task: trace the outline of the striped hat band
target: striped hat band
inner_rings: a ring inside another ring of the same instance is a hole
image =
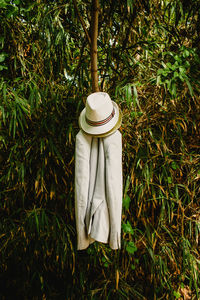
[[[113,110],[111,114],[105,119],[100,121],[92,121],[90,120],[85,116],[86,121],[88,125],[93,126],[95,127],[104,125],[106,124],[114,117],[115,113],[115,109],[113,107]]]

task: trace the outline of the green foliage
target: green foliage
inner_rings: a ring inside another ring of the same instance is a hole
[[[122,223],[122,249],[114,252],[105,244],[93,243],[86,251],[77,251],[74,209],[74,152],[75,136],[79,129],[77,120],[87,95],[91,92],[90,53],[85,34],[72,1],[46,1],[0,0],[0,74],[0,190],[0,299],[11,299],[14,293],[16,299],[172,299],[187,298],[198,299],[200,282],[199,241],[200,230],[199,219],[200,142],[199,91],[200,50],[199,41],[200,1],[104,1],[100,1],[99,35],[98,42],[99,84],[120,106],[123,112],[123,122],[121,130],[123,137],[123,175],[124,181]],[[91,6],[89,1],[77,1],[78,8],[89,32],[90,12]]]
[[[168,58],[169,61],[166,63],[162,62],[162,68],[157,70],[157,77],[156,81],[158,86],[161,85],[165,86],[165,90],[168,90],[171,96],[174,98],[177,96],[177,90],[179,87],[179,92],[182,85],[186,84],[189,90],[190,96],[193,97],[194,95],[191,83],[190,82],[190,78],[193,74],[190,74],[191,66],[191,61],[195,62],[199,64],[199,58],[198,56],[193,49],[187,49],[187,48],[183,46],[179,49],[179,53],[175,53],[169,52],[163,53],[163,57],[165,61]]]
[[[129,242],[128,243],[126,247],[126,251],[131,254],[134,254],[137,250],[137,248],[135,244],[133,244],[135,243],[131,241]]]
[[[129,234],[133,234],[133,232],[134,232],[132,227],[129,221],[126,222],[128,223],[124,223],[122,224],[122,228],[124,232]]]

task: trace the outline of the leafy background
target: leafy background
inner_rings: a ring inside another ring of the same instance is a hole
[[[91,91],[90,52],[88,43],[74,4],[75,2],[89,32],[91,17],[91,5],[90,1],[0,0],[0,159],[0,299],[187,299],[200,299],[200,258],[199,247],[200,225],[200,108],[199,96],[200,60],[200,0],[182,1],[153,0],[100,1],[98,50],[99,84],[120,106],[123,112],[123,122],[121,130],[123,137],[123,178],[124,182],[122,226],[122,249],[114,252],[106,245],[94,243],[85,251],[77,251],[74,212],[74,150],[75,136],[79,130],[77,120],[86,98]]]

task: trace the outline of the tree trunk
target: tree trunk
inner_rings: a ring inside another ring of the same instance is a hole
[[[98,28],[98,23],[99,5],[99,0],[92,0],[92,9],[91,28],[91,68],[92,86],[92,90],[93,92],[97,92],[99,91],[98,78],[97,56],[97,46]]]

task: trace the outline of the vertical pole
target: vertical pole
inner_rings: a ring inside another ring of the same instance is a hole
[[[98,23],[99,5],[99,0],[92,0],[92,9],[91,28],[91,68],[92,86],[92,92],[97,92],[99,91],[98,78],[97,56],[97,46],[98,28]]]

